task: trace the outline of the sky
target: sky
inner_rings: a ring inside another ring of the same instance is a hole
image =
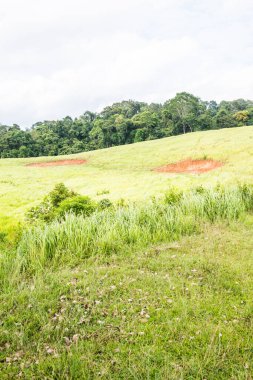
[[[204,100],[230,100],[240,98],[253,99],[253,0],[67,0],[0,0],[0,123],[10,125],[16,123],[25,129],[38,121],[58,119],[68,115],[72,117],[79,116],[87,110],[99,111],[105,106],[117,101],[132,99],[141,101],[162,103],[179,92],[186,91],[200,97]]]

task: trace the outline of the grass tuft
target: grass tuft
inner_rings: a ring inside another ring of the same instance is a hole
[[[174,189],[166,193],[164,200],[158,199],[153,199],[146,203],[126,205],[100,212],[96,212],[89,217],[67,214],[64,220],[30,228],[24,231],[18,246],[16,257],[13,263],[13,277],[6,268],[5,259],[1,263],[1,277],[3,282],[5,278],[18,278],[18,273],[24,273],[28,275],[33,275],[49,267],[56,267],[63,264],[75,265],[82,260],[91,256],[104,256],[130,252],[160,242],[177,240],[182,236],[191,234],[201,230],[201,226],[207,222],[213,223],[222,220],[228,222],[236,220],[247,211],[253,210],[253,189],[247,185],[228,188],[218,186],[214,189],[197,189],[183,193],[179,193]]]

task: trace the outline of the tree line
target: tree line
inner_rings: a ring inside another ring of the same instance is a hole
[[[79,117],[73,119],[68,116],[60,120],[37,122],[29,129],[23,130],[16,124],[9,126],[0,124],[0,158],[47,156],[53,156],[76,153],[103,148],[166,137],[190,132],[226,128],[245,125],[253,125],[253,101],[241,99],[230,101],[222,101],[218,104],[214,101],[204,101],[190,93],[182,92],[163,104],[139,102],[131,100],[119,102],[105,108],[99,113],[87,111]]]

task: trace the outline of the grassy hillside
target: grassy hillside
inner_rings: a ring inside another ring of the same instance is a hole
[[[136,199],[143,199],[153,195],[162,194],[171,184],[184,188],[199,184],[211,185],[218,181],[222,183],[233,183],[237,181],[251,182],[253,171],[253,127],[242,127],[223,130],[200,132],[157,140],[68,156],[68,158],[84,158],[89,161],[86,165],[76,166],[42,167],[27,167],[26,163],[48,161],[49,157],[24,159],[8,159],[0,160],[0,197],[1,201],[0,218],[0,226],[7,226],[13,223],[13,219],[21,220],[26,209],[37,203],[57,182],[63,182],[69,187],[83,194],[90,195],[99,199],[98,193],[106,190],[106,197],[114,200],[119,198]],[[225,162],[224,166],[213,171],[201,175],[187,174],[169,174],[153,172],[151,169],[187,158],[202,158],[204,157],[212,158]],[[64,157],[56,157],[52,159],[58,160]]]
[[[253,189],[252,185],[253,161],[253,126],[219,131],[210,131],[97,151],[71,156],[89,160],[86,166],[30,167],[25,164],[37,161],[47,161],[53,158],[0,160],[1,217],[0,231],[22,220],[25,210],[38,202],[59,182],[63,182],[70,188],[98,199],[102,197],[131,199],[137,202],[120,203],[106,209],[97,209],[91,216],[69,214],[50,222],[24,226],[14,239],[7,239],[0,233],[0,367],[1,379],[69,380],[96,379],[166,379],[251,380],[253,375],[253,304],[252,299],[253,277],[253,216]],[[223,162],[224,166],[203,174],[173,174],[153,172],[152,168],[188,158],[212,158]],[[151,199],[150,195],[158,195],[169,189],[174,184],[184,191],[168,190],[165,197]],[[250,183],[250,185],[237,185],[237,181]],[[211,188],[194,187],[201,184]],[[214,186],[218,181],[223,186]]]

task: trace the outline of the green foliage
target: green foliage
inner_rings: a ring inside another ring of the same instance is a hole
[[[60,183],[55,186],[55,188],[49,193],[48,197],[48,201],[49,200],[52,206],[57,208],[60,204],[60,203],[68,198],[70,198],[76,196],[77,194],[71,190],[70,190],[62,183]]]
[[[224,108],[221,108],[217,114],[216,117],[216,125],[218,129],[225,128],[229,128],[234,127],[238,124],[237,123],[232,114]]]
[[[79,195],[73,191],[68,189],[63,183],[58,183],[54,188],[44,199],[38,206],[32,208],[28,211],[26,215],[28,220],[35,222],[40,221],[49,222],[56,218],[60,218],[64,217],[65,213],[71,212],[76,215],[80,214],[85,215],[89,215],[94,212],[97,206],[89,197]]]
[[[164,112],[165,118],[172,121],[174,125],[174,134],[178,134],[182,133],[191,132],[198,129],[198,118],[204,114],[206,110],[206,105],[198,98],[188,93],[184,92],[178,94],[172,99],[165,103]]]
[[[165,194],[165,203],[169,205],[177,204],[182,198],[183,194],[184,193],[180,190],[174,187],[171,187]]]
[[[244,111],[239,111],[234,114],[233,116],[234,118],[238,124],[239,125],[244,126],[242,125],[247,125],[247,123],[250,117],[250,114],[248,110],[242,110]]]
[[[55,185],[54,189],[49,193],[39,205],[34,207],[30,208],[26,214],[27,220],[34,222],[41,221],[48,222],[52,220],[56,217],[58,208],[63,201],[69,198],[75,197],[77,194],[71,190],[70,190],[62,183],[60,183]]]
[[[188,191],[184,193],[172,188],[165,196],[165,201],[159,200],[142,204],[130,204],[107,209],[103,211],[93,213],[88,217],[82,214],[82,202],[74,201],[73,206],[80,215],[66,214],[64,220],[59,221],[55,220],[51,224],[44,226],[38,226],[25,232],[19,245],[19,257],[24,268],[29,271],[35,271],[42,266],[46,266],[53,262],[56,264],[60,261],[70,260],[74,261],[96,254],[107,254],[117,253],[123,249],[134,247],[143,247],[151,243],[174,240],[181,236],[197,231],[200,225],[206,222],[214,222],[220,220],[232,221],[238,219],[244,212],[253,210],[253,188],[247,185],[240,185],[236,187],[228,188],[221,186],[214,188]],[[72,198],[63,202],[66,206],[62,212],[70,212]]]
[[[67,214],[82,215],[83,217],[87,217],[97,210],[99,211],[107,209],[113,205],[111,201],[107,198],[102,199],[98,202],[93,201],[90,197],[80,195],[67,188],[63,183],[58,183],[54,188],[44,199],[39,205],[28,210],[27,215],[26,213],[27,219],[31,222],[37,222],[42,221],[48,223],[56,219],[63,219]]]
[[[148,130],[145,128],[140,128],[142,129],[138,129],[135,134],[134,140],[135,144],[137,142],[145,141],[147,137],[148,133]]]
[[[67,213],[72,213],[76,215],[79,215],[88,216],[96,210],[97,206],[98,205],[87,196],[85,196],[77,195],[70,198],[68,198],[62,201],[59,205],[56,211],[57,213],[60,217],[64,217]]]
[[[101,199],[98,203],[99,208],[103,210],[105,209],[113,206],[112,202],[108,199],[106,198],[102,198],[104,199]]]
[[[27,211],[26,216],[27,219],[32,222],[42,221],[47,222],[51,221],[54,217],[55,216],[54,212],[54,208],[48,198],[45,198],[39,205],[31,208]]]
[[[127,144],[195,131],[224,128],[230,128],[234,126],[249,125],[253,123],[253,101],[239,99],[231,102],[223,101],[218,105],[215,101],[206,102],[191,94],[183,92],[162,104],[137,102],[132,100],[119,102],[105,108],[98,114],[87,111],[79,117],[74,119],[68,116],[60,120],[39,122],[33,125],[31,129],[24,131],[17,125],[10,126],[0,125],[0,158],[17,157],[52,156],[75,153],[119,145]]]

